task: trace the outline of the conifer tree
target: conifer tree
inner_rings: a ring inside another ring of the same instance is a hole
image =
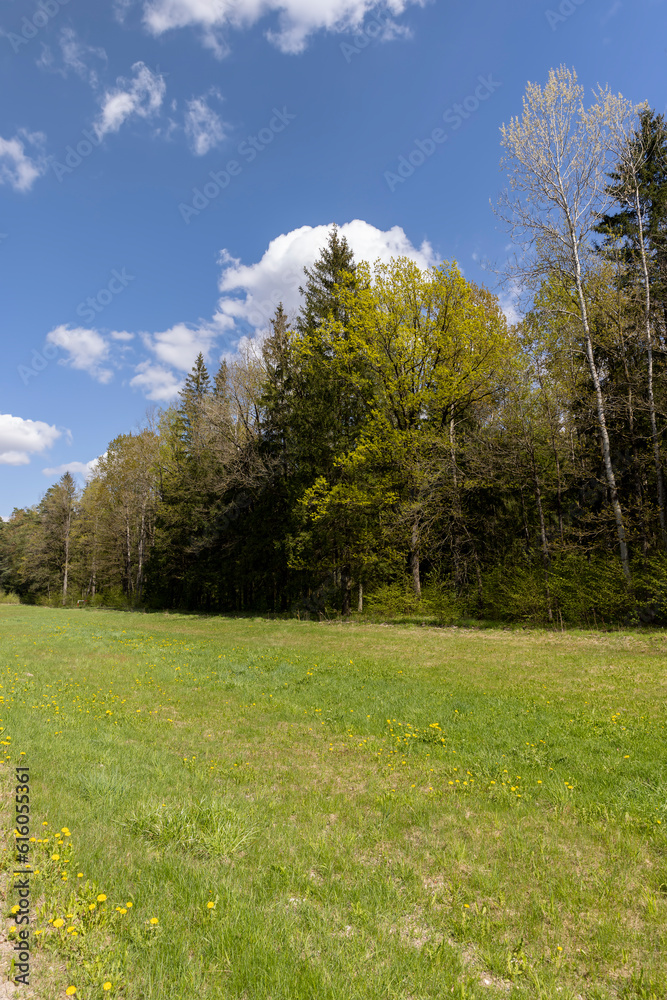
[[[297,328],[301,333],[313,331],[330,317],[339,322],[344,322],[344,312],[336,286],[340,286],[354,276],[355,271],[354,256],[345,236],[340,236],[337,226],[333,225],[327,243],[320,252],[320,256],[311,269],[303,268],[307,279],[305,287],[300,287],[299,291],[305,299],[297,321]]]

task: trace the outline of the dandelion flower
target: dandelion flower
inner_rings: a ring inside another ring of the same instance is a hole
[[[210,909],[214,908],[215,907],[215,903],[211,901],[207,902],[207,908]]]
[[[102,902],[106,901],[107,897],[105,894],[100,894],[96,897],[98,902]]]
[[[60,857],[60,855],[58,854],[54,854],[51,856],[51,860],[58,861]]]
[[[112,987],[112,983],[108,981],[104,983],[102,987],[104,991],[110,991]]]
[[[96,903],[90,903],[88,907],[89,911],[96,909]]]
[[[63,926],[65,922],[62,918],[58,918],[53,922],[53,926],[57,928],[59,928]]]
[[[76,987],[72,985],[72,986],[67,987],[66,992],[65,990],[66,995],[70,996],[74,995],[78,991]]]
[[[157,917],[154,917],[150,919],[150,924],[153,925],[157,925],[159,922]]]

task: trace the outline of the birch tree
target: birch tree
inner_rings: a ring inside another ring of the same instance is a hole
[[[655,234],[651,233],[651,191],[647,189],[646,165],[649,159],[656,156],[664,158],[665,144],[664,123],[658,122],[657,132],[648,106],[642,106],[638,124],[635,116],[636,110],[620,97],[612,98],[614,108],[610,130],[610,149],[616,160],[615,169],[611,175],[614,182],[607,190],[621,208],[620,216],[606,217],[605,222],[623,235],[638,266],[642,296],[642,324],[646,350],[647,372],[647,394],[656,482],[662,545],[667,551],[667,524],[665,508],[665,491],[655,404],[653,351],[654,335],[652,319],[653,309],[650,272],[654,248]]]
[[[555,273],[565,285],[574,288],[588,366],[595,396],[597,418],[605,476],[615,520],[623,571],[627,582],[632,582],[624,518],[617,489],[601,383],[594,352],[586,287],[587,276],[594,263],[594,249],[591,236],[609,201],[606,183],[606,171],[610,164],[610,138],[620,98],[614,98],[608,90],[599,88],[594,105],[584,107],[584,88],[578,84],[575,72],[561,65],[558,70],[550,70],[546,86],[528,82],[523,102],[523,113],[501,127],[502,145],[505,151],[501,164],[508,172],[510,185],[500,199],[499,212],[523,253],[512,269],[514,275],[530,286]]]
[[[78,500],[78,494],[75,482],[70,473],[66,472],[57,483],[48,490],[40,506],[42,515],[45,558],[58,569],[62,590],[62,605],[66,605],[68,589],[71,557],[71,548],[72,526]]]

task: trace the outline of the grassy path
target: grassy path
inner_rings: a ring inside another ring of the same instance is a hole
[[[64,996],[71,985],[79,998],[279,1000],[429,1000],[442,997],[641,998],[667,998],[667,637],[660,633],[622,634],[445,630],[2,607],[0,613],[0,709],[3,751],[4,872],[11,867],[13,769],[21,760],[30,764],[33,849],[33,988],[40,1000]],[[14,938],[10,884],[5,876],[5,937]]]

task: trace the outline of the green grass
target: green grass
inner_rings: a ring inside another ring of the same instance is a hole
[[[39,1000],[61,997],[72,984],[82,1000],[106,996],[137,1000],[355,1000],[508,997],[663,1000],[667,995],[667,712],[667,640],[663,633],[563,633],[349,625],[18,607],[0,607],[0,702],[4,741],[5,929],[12,938],[11,852],[13,766],[22,759],[30,764],[32,825],[34,844],[33,929],[38,930],[31,983]]]

